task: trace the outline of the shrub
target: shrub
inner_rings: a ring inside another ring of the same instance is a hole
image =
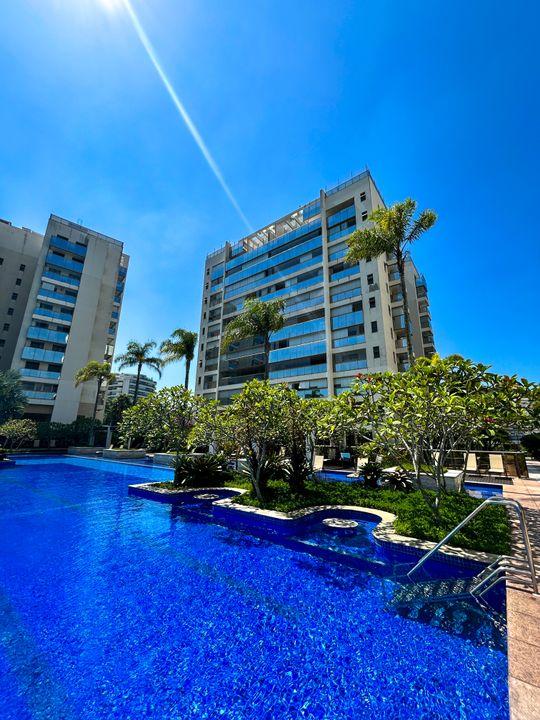
[[[226,457],[220,454],[206,454],[198,456],[184,455],[179,456],[174,465],[174,487],[193,487],[222,486],[232,477],[231,472],[229,469]]]

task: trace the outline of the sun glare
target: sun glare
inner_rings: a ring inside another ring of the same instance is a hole
[[[112,13],[117,11],[124,5],[123,0],[98,0],[99,4],[108,12]]]

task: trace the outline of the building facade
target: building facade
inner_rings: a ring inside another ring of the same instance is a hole
[[[136,374],[124,373],[115,373],[115,379],[108,384],[106,395],[106,400],[115,398],[121,395],[128,395],[133,399],[136,385]],[[138,400],[156,391],[156,381],[141,373],[139,381]]]
[[[13,326],[6,319],[0,337],[8,341],[2,349],[2,365],[19,371],[28,403],[24,415],[34,419],[68,423],[80,416],[91,416],[96,396],[96,386],[91,382],[75,388],[74,381],[75,373],[91,360],[112,362],[129,260],[123,252],[122,242],[51,214],[44,236],[13,228],[7,231],[0,226],[0,237],[7,235],[11,250],[7,272],[2,271],[6,261],[0,266],[0,306],[16,292],[11,286],[19,280],[24,292],[12,302],[21,304],[16,313],[14,304],[11,316],[17,319]],[[99,413],[103,408],[103,398],[100,398]],[[20,256],[19,270],[15,270]]]
[[[403,304],[396,264],[391,257],[382,256],[351,265],[345,262],[348,235],[367,225],[369,212],[385,205],[369,170],[327,191],[321,190],[318,198],[234,244],[228,243],[207,257],[205,265],[196,382],[196,393],[226,403],[250,379],[262,377],[264,365],[262,338],[254,338],[232,345],[226,353],[220,352],[220,341],[226,325],[241,312],[246,298],[272,299],[283,298],[285,302],[285,327],[271,336],[269,381],[286,382],[304,397],[323,397],[337,394],[349,388],[356,375],[362,372],[399,371],[407,368],[407,360]],[[417,270],[409,256],[405,271],[415,356],[430,355],[435,351],[425,279]]]

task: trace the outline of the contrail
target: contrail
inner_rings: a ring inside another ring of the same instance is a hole
[[[205,159],[222,188],[245,225],[249,233],[253,233],[253,228],[241,208],[224,178],[222,173],[176,92],[165,72],[161,66],[154,49],[140,22],[138,17],[129,0],[121,0],[129,16],[135,30],[154,67],[174,104]]]

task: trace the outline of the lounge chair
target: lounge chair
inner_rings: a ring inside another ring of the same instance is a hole
[[[347,478],[356,478],[360,477],[363,467],[369,462],[369,458],[365,457],[361,458],[358,458],[357,461],[356,471],[347,475]]]
[[[476,455],[477,454],[473,453],[468,455],[467,459],[466,468],[465,467],[466,472],[478,473],[478,468]]]
[[[488,473],[498,475],[506,475],[504,467],[503,459],[502,455],[498,454],[489,454],[489,466]]]
[[[316,455],[314,456],[313,465],[313,471],[315,472],[319,472],[323,470],[324,462],[324,456],[322,455]]]

